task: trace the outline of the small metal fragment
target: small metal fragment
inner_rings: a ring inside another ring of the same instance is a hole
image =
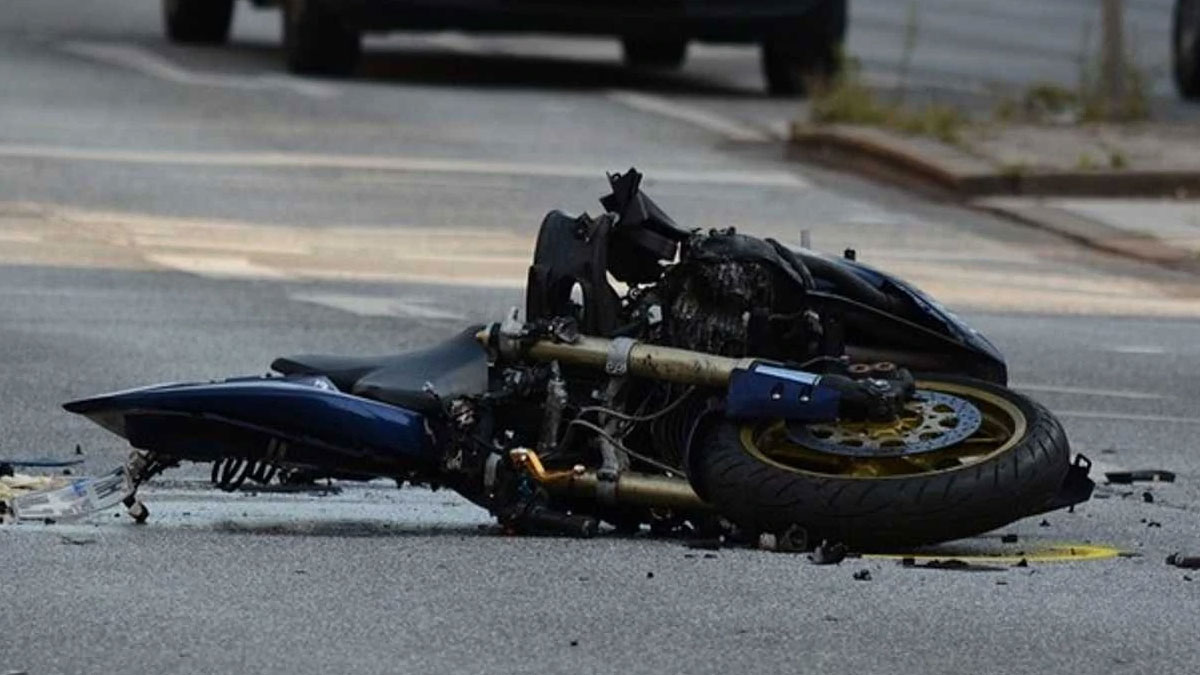
[[[863,569],[858,571],[853,574],[853,579],[861,581],[867,581],[871,580],[871,576],[870,571],[866,569]]]
[[[1166,563],[1170,565],[1184,569],[1200,569],[1200,556],[1184,556],[1181,552],[1177,552],[1170,555],[1166,558]]]
[[[825,565],[838,564],[846,558],[848,550],[844,544],[840,543],[829,543],[826,539],[813,549],[812,553],[808,556],[810,561],[814,564],[819,565]]]
[[[797,553],[809,550],[808,537],[807,531],[798,525],[794,524],[785,531],[778,535],[776,551],[783,552]]]
[[[1105,472],[1106,481],[1112,484],[1129,484],[1135,482],[1174,482],[1176,477],[1175,473],[1169,471],[1159,470],[1138,470],[1132,471]]]

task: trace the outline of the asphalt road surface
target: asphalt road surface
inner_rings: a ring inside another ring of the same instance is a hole
[[[1093,253],[1031,229],[788,162],[772,134],[796,104],[759,97],[755,59],[743,49],[698,50],[695,67],[680,75],[629,73],[616,67],[613,46],[597,41],[481,40],[454,34],[394,37],[374,43],[360,77],[345,81],[299,80],[279,72],[275,16],[242,10],[230,49],[175,48],[160,42],[156,8],[149,1],[10,0],[0,21],[0,366],[5,388],[0,455],[68,457],[81,444],[89,473],[113,467],[125,454],[116,439],[57,408],[65,400],[143,383],[263,372],[273,356],[293,351],[380,353],[423,344],[520,303],[520,282],[540,218],[549,208],[597,212],[604,171],[636,165],[649,173],[648,190],[683,224],[699,227],[729,226],[797,242],[804,228],[825,251],[855,245],[863,259],[911,278],[971,320],[1009,355],[1013,385],[1047,403],[1063,419],[1074,446],[1104,470],[1157,467],[1178,473],[1177,483],[1103,487],[1091,503],[936,550],[938,557],[980,552],[1003,556],[999,571],[972,573],[905,568],[883,557],[818,568],[799,556],[744,550],[700,552],[643,537],[581,541],[503,538],[476,509],[451,494],[351,485],[329,495],[225,494],[204,488],[204,467],[170,472],[143,493],[153,515],[145,527],[110,513],[77,524],[0,526],[0,668],[36,673],[651,672],[1190,673],[1200,657],[1194,624],[1200,581],[1162,562],[1173,550],[1200,551],[1196,386],[1200,289],[1193,279]],[[864,31],[886,30],[883,3],[858,2]],[[1039,563],[1039,551],[1077,556],[1117,549],[1124,557]],[[1038,9],[1041,3],[949,3],[957,7]]]

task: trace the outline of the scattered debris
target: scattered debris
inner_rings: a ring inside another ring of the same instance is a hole
[[[1007,585],[1008,583],[1007,581],[1003,580],[998,580],[994,583],[997,585]]]
[[[654,572],[651,571],[646,573],[646,578],[649,579],[653,579],[655,575],[654,576]]]
[[[1115,484],[1130,484],[1134,482],[1174,482],[1176,474],[1172,472],[1163,470],[1138,470],[1134,471],[1128,471],[1106,472],[1105,477],[1108,483]]]
[[[0,465],[0,499],[7,500],[26,493],[56,488],[66,483],[63,479],[52,476],[42,476],[12,473],[10,464]],[[6,466],[10,467],[7,473],[2,468]]]
[[[853,574],[853,579],[860,581],[870,581],[872,577],[870,571],[866,569],[863,569],[858,571]]]
[[[808,557],[813,564],[820,565],[824,565],[839,564],[847,557],[848,549],[843,543],[831,543],[824,539],[819,545],[815,547]]]
[[[1143,501],[1146,503],[1154,503],[1154,497],[1152,493],[1148,491],[1144,491],[1142,494]]]
[[[773,551],[777,550],[777,538],[775,534],[764,532],[759,535],[757,544],[759,549],[769,551]]]
[[[822,617],[822,620],[829,622],[837,622],[840,620],[838,617],[831,615],[827,614]]]
[[[578,640],[571,640],[569,644],[572,647],[576,647],[580,644]]]
[[[1139,558],[1144,557],[1142,553],[1125,551],[1121,551],[1116,555],[1121,558]]]
[[[1029,566],[1028,560],[1025,558],[1021,558],[1018,562],[1014,564],[1014,567],[1025,568]]]
[[[803,528],[794,524],[777,537],[777,551],[795,553],[804,552],[809,550],[808,537],[807,531]]]
[[[907,557],[901,560],[901,566],[912,568],[979,572],[986,571],[1003,571],[1004,568],[989,565],[977,564],[954,558],[942,559],[932,559],[922,563],[918,563],[915,558]]]
[[[1184,569],[1200,569],[1200,556],[1184,556],[1181,552],[1177,552],[1170,555],[1166,558],[1166,563],[1170,565]]]
[[[1018,540],[1018,534],[1006,534],[1001,536],[1001,543],[1016,543]]]
[[[59,534],[61,543],[66,544],[80,546],[97,543],[95,542],[99,541],[95,538],[79,537],[73,537]]]
[[[1039,527],[1050,527],[1051,525],[1049,521],[1045,519],[1044,519],[1039,523]]]
[[[704,559],[714,559],[718,558],[717,554],[713,553],[705,553],[703,556]]]

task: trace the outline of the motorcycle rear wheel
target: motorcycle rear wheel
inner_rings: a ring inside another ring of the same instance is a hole
[[[865,551],[934,543],[979,534],[1040,511],[1058,491],[1068,470],[1070,447],[1060,423],[1045,407],[1004,387],[965,378],[940,376],[919,381],[918,390],[945,394],[968,401],[982,414],[979,428],[953,445],[927,452],[883,457],[844,454],[801,444],[779,420],[740,424],[714,418],[701,429],[691,455],[691,481],[699,494],[729,520],[751,531],[780,532],[797,525],[806,529],[811,539],[840,541]],[[863,429],[861,424],[837,422],[848,438]]]

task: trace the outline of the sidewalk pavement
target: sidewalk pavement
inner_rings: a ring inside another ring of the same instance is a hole
[[[1193,272],[1200,272],[1200,201],[1175,199],[1139,199],[1088,197],[992,197],[973,200],[972,205],[1051,231],[1100,249]]]
[[[1065,236],[1088,246],[1145,261],[1200,274],[1200,126],[1151,122],[1135,125],[980,125],[968,128],[956,143],[927,136],[910,135],[879,127],[811,124],[799,121],[793,125],[790,146],[795,157],[915,189],[962,200],[969,205]]]

